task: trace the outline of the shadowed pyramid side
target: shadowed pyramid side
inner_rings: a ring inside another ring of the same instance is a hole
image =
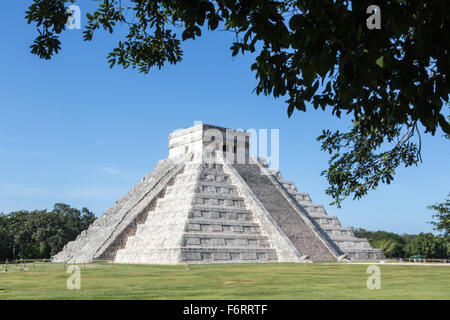
[[[255,160],[245,164],[233,164],[232,166],[242,178],[272,217],[277,226],[281,229],[295,248],[304,256],[308,256],[314,261],[329,261],[336,260],[340,253],[334,249],[332,244],[325,239],[318,228],[312,224],[308,217],[298,210],[277,185],[270,173]]]
[[[293,182],[284,180],[280,172],[275,170],[273,176],[286,195],[290,197],[302,211],[306,214],[322,233],[323,237],[329,241],[340,254],[345,255],[352,260],[369,260],[384,259],[385,255],[381,249],[374,249],[370,244],[366,238],[357,238],[354,234],[352,228],[343,227],[336,216],[329,216],[323,206],[313,203],[309,194],[298,191]],[[264,162],[260,162],[264,166],[268,166]]]

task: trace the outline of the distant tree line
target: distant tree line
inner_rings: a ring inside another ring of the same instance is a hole
[[[405,234],[400,235],[395,233],[383,231],[370,231],[360,228],[358,229],[354,229],[355,236],[361,238],[367,238],[372,247],[382,249],[384,252],[387,258],[408,258],[414,255],[420,254],[426,258],[430,258],[441,259],[450,258],[450,242],[448,237],[438,236],[431,233],[421,233],[417,235]]]
[[[428,209],[435,211],[433,215],[434,221],[429,222],[434,226],[434,230],[440,233],[437,235],[430,233],[421,233],[417,235],[404,234],[400,235],[395,233],[383,231],[368,231],[362,228],[354,229],[355,237],[367,238],[372,247],[382,249],[388,258],[408,258],[414,255],[421,255],[427,258],[434,258],[439,259],[450,258],[450,193],[444,202],[428,206]]]
[[[8,214],[4,214],[0,213],[0,260],[13,259],[49,258],[59,252],[67,242],[72,241],[96,219],[93,213],[86,208],[80,210],[73,208],[66,204],[56,203],[51,211],[43,210],[26,211],[24,210],[12,212]]]

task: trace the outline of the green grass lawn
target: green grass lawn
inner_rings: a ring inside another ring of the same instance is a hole
[[[40,264],[32,268],[30,263],[26,266],[28,270],[18,270],[14,265],[10,265],[7,273],[0,272],[0,299],[450,299],[450,267],[442,266],[411,266],[381,265],[381,290],[369,290],[366,286],[367,277],[371,275],[366,273],[367,265],[313,263],[307,264],[280,263],[276,264],[220,265],[192,265],[188,271],[183,265],[115,265],[112,271],[110,265],[93,264],[79,265],[81,270],[81,290],[68,290],[66,286],[67,279],[70,275],[66,273],[63,264],[52,264],[46,263],[45,268]]]

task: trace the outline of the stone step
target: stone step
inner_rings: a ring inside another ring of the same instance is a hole
[[[312,201],[310,200],[308,200],[300,196],[295,196],[294,198],[297,203],[298,204],[303,207],[312,204]],[[320,213],[320,215],[325,215],[322,213]],[[326,216],[326,213],[325,214]]]
[[[311,209],[315,209],[313,208],[320,209],[324,209],[324,207],[323,206],[319,204],[309,203],[310,204],[306,204],[305,207],[307,207]]]
[[[173,214],[174,213],[187,213],[192,207],[191,203],[186,202],[178,205],[175,207],[169,207],[165,206],[161,208],[162,207],[155,206],[157,207],[153,209],[148,212],[149,215],[157,215],[162,216],[166,215],[168,216]]]
[[[197,189],[200,191],[211,192],[220,193],[224,193],[237,194],[237,188],[231,184],[206,181],[199,181],[197,185]]]
[[[198,185],[206,186],[217,187],[224,188],[237,189],[237,187],[229,183],[218,182],[210,181],[198,181]]]
[[[275,249],[259,249],[237,248],[181,248],[181,260],[186,263],[249,263],[272,262],[278,261],[277,255]]]
[[[309,205],[313,202],[311,201],[298,201],[297,199],[297,204],[301,206],[302,207]],[[322,213],[320,216],[324,216]],[[309,214],[310,216],[312,215],[310,214]]]
[[[342,242],[338,241],[335,243],[337,243],[339,247],[342,251],[353,250],[372,250],[372,249],[369,243],[353,242]]]
[[[212,168],[198,167],[198,166],[194,168],[185,167],[185,170],[178,175],[177,178],[181,177],[182,178],[186,176],[195,175],[205,174],[209,174],[226,175],[226,174],[223,170],[223,169]]]
[[[171,248],[179,246],[179,243],[174,239],[165,239],[155,236],[156,237],[151,237],[147,235],[137,235],[132,237],[129,237],[125,246],[122,250],[127,249],[125,250],[138,251],[143,251],[151,249],[158,249]]]
[[[382,250],[380,249],[373,249],[375,248],[367,249],[360,249],[356,248],[354,249],[349,249],[345,251],[350,252],[365,252],[378,251],[382,252]]]
[[[368,240],[363,238],[349,237],[336,237],[334,236],[330,238],[338,243],[350,243],[357,244],[355,243],[361,244],[365,244],[369,245],[369,244]]]
[[[174,184],[168,187],[168,189],[172,189],[181,186],[191,186],[195,188],[195,187],[200,185],[203,186],[207,186],[224,188],[237,189],[237,187],[230,183],[211,181],[204,181],[197,179],[198,180],[187,181],[178,183],[174,183]]]
[[[162,232],[167,233],[171,232],[177,225],[180,225],[184,223],[182,222],[177,223],[179,224],[171,223],[163,223],[165,222],[158,224],[148,224],[150,223],[139,224],[137,227],[135,235],[132,237],[146,237],[148,233],[149,234],[156,232],[155,231],[156,229],[160,233]],[[181,231],[183,229],[184,225],[180,227]]]
[[[325,216],[319,215],[321,216],[314,215],[310,215],[313,219],[321,225],[330,225],[330,226],[334,225],[341,226],[341,225],[337,216],[328,216],[330,215]]]
[[[219,175],[202,175],[201,177],[200,175],[200,180],[203,181],[214,181],[219,183],[221,182],[226,183],[230,183],[230,178],[229,176]]]
[[[214,205],[198,204],[193,204],[192,207],[192,211],[198,211],[198,210],[202,211],[206,211],[213,212],[211,211],[219,212],[223,212],[232,213],[230,212],[237,213],[251,213],[251,211],[247,210],[246,207],[231,207]]]
[[[309,194],[305,193],[303,193],[293,190],[289,190],[289,193],[294,196],[295,199],[299,202],[305,202],[305,205],[311,205],[312,203],[312,201]]]
[[[316,221],[322,229],[326,228],[328,230],[341,230],[342,226],[337,218],[333,219],[327,219],[329,217],[326,217],[326,220],[324,217],[313,217],[314,221]]]
[[[275,179],[279,182],[284,181],[284,179],[280,171],[278,170],[273,170],[272,173]]]
[[[123,249],[118,250],[115,261],[117,263],[140,263],[144,264],[147,263],[152,264],[156,262],[160,264],[168,263],[169,264],[174,263],[174,261],[177,261],[180,255],[180,250],[176,248],[154,248],[150,249],[138,250],[130,249],[125,250]]]
[[[191,199],[178,197],[170,197],[161,199],[157,201],[156,209],[161,209],[165,207],[177,208],[177,207],[188,204],[197,206],[199,205],[209,207],[219,208],[223,211],[228,211],[228,209],[245,209],[246,207],[243,198],[237,197],[230,197],[222,196],[210,195],[202,197],[203,196],[195,196]]]
[[[190,170],[206,170],[204,169],[211,170],[216,170],[223,171],[223,164],[215,163],[208,163],[204,162],[202,163],[192,163],[186,164],[185,169]]]
[[[194,193],[218,195],[231,195],[238,196],[237,188],[229,184],[212,182],[191,182],[187,183],[184,183],[180,185],[169,186],[166,192],[166,197],[178,196],[181,194],[190,195],[188,194]]]
[[[287,181],[280,181],[280,182],[286,190],[290,191],[291,190],[295,190],[295,191],[297,190],[293,182]]]
[[[193,180],[190,178],[194,177],[199,178],[202,176],[212,175],[217,176],[228,176],[228,174],[222,171],[217,170],[213,169],[203,169],[199,170],[194,170],[186,171],[186,170],[182,173],[179,174],[176,178],[176,180],[183,181],[189,181]]]
[[[217,171],[207,170],[203,170],[200,174],[199,178],[200,178],[201,181],[214,181],[219,183],[221,182],[230,183],[230,178],[229,174],[223,172]]]
[[[213,174],[220,173],[218,174],[228,175],[224,172],[223,167],[223,166],[220,167],[216,166],[216,168],[209,168],[205,167],[200,170],[202,173],[207,174]]]
[[[344,250],[343,252],[352,260],[369,260],[384,259],[385,257],[383,251],[378,249],[365,250],[361,250],[355,249],[357,250]]]
[[[318,217],[327,216],[327,214],[323,206],[321,205],[314,204],[310,203],[303,203],[302,206],[307,212],[310,216],[316,216]]]
[[[219,247],[242,247],[269,248],[270,246],[269,240],[267,236],[257,235],[247,235],[245,234],[241,235],[222,233],[224,234],[208,233],[194,233],[184,233],[182,240],[182,246],[197,247],[212,247],[210,246]]]
[[[161,211],[165,210],[170,209],[174,210],[182,207],[185,208],[191,205],[192,203],[192,198],[190,199],[187,197],[184,198],[180,197],[165,197],[163,198],[158,200],[157,204],[156,205],[155,211]]]
[[[201,210],[194,210],[190,211],[188,216],[189,218],[210,219],[232,220],[237,221],[235,220],[242,221],[252,221],[252,215],[250,211],[246,212],[233,212],[221,211]]]
[[[195,191],[197,193],[199,193],[203,195],[205,194],[226,195],[235,196],[239,196],[238,191],[236,188],[232,188],[225,186],[211,186],[199,185]]]
[[[222,170],[223,170],[223,164],[217,163],[203,163],[204,167],[207,168]]]
[[[260,228],[257,223],[240,221],[219,220],[205,219],[189,219],[185,227],[185,232],[204,232],[209,233],[214,232],[237,233],[256,234],[260,234]]]
[[[335,226],[332,227],[334,228],[330,228],[326,226],[323,226],[322,229],[324,229],[324,230],[330,238],[346,238],[351,237],[349,238],[354,238],[354,235],[351,229],[342,227],[338,228]]]
[[[184,199],[191,196],[193,193],[197,192],[196,188],[194,184],[189,185],[183,184],[185,185],[172,186],[168,187],[165,193],[164,198],[171,198],[171,199],[175,198]]]
[[[343,237],[337,236],[329,236],[333,241],[342,242],[359,242],[368,243],[367,239],[361,238],[357,238],[353,236],[341,236]]]
[[[171,191],[166,193],[163,198],[157,200],[163,200],[167,201],[169,198],[171,201],[176,200],[182,200],[190,198],[197,199],[212,199],[225,200],[240,201],[244,201],[244,198],[236,194],[231,193],[227,192],[218,192],[202,191],[191,189],[190,192],[185,192],[184,189],[182,193],[180,189],[180,191]],[[202,203],[201,201],[197,203]]]
[[[194,194],[194,198],[197,199],[210,199],[229,200],[244,201],[244,198],[238,195],[235,195],[227,193],[207,192],[203,191]]]
[[[224,207],[228,207],[245,208],[245,203],[244,198],[235,195],[219,194],[214,194],[200,193],[194,195],[193,200],[193,204],[195,204]]]
[[[341,225],[328,225],[324,224],[324,225],[320,227],[325,230],[336,231],[334,230],[342,231],[346,231],[353,235],[353,231],[352,228],[348,227],[344,227]]]
[[[317,214],[312,214],[308,212],[308,216],[311,218],[316,220],[317,219],[327,218],[329,216],[326,214],[322,214],[324,213],[319,214],[315,213]]]

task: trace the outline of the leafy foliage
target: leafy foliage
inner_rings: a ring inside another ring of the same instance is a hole
[[[87,228],[95,220],[95,216],[85,207],[81,211],[64,204],[56,203],[52,211],[48,212],[45,210],[23,211],[12,212],[7,215],[0,214],[0,259],[3,260],[7,258],[48,258],[60,251],[67,242],[75,239],[77,235]]]
[[[388,258],[397,257],[404,257],[404,253],[403,248],[406,243],[405,237],[394,233],[383,231],[368,231],[364,229],[360,228],[354,230],[355,236],[361,238],[367,238],[372,247],[382,249]]]
[[[353,193],[353,199],[361,198],[371,189],[375,189],[380,182],[390,184],[395,173],[395,169],[402,163],[406,166],[410,166],[419,162],[420,158],[420,148],[409,140],[417,129],[417,124],[409,126],[401,137],[401,127],[391,127],[383,132],[378,128],[368,131],[361,131],[360,125],[361,121],[354,121],[354,126],[350,132],[345,133],[325,131],[317,139],[322,141],[322,150],[326,151],[332,155],[329,161],[329,168],[321,173],[327,177],[330,187],[325,191],[336,200],[331,204],[337,204],[340,208],[340,202]],[[385,139],[390,143],[396,140],[394,146],[390,149],[377,152],[386,144]]]
[[[26,13],[25,17],[29,24],[33,21],[36,25],[39,35],[31,46],[31,53],[35,54],[44,59],[49,59],[61,49],[61,43],[58,36],[65,28],[65,24],[69,17],[65,3],[66,1],[35,0]],[[70,0],[69,2],[75,2],[75,0]]]
[[[442,203],[438,203],[427,207],[436,212],[433,216],[437,221],[430,222],[435,226],[435,230],[440,232],[443,237],[450,237],[450,194],[448,194],[446,200]]]
[[[404,253],[403,249],[404,245],[403,246],[401,242],[394,241],[396,240],[388,239],[390,240],[385,240],[373,241],[373,246],[377,248],[382,249],[386,256],[387,257],[403,257]]]
[[[434,235],[430,233],[421,233],[413,238],[406,244],[404,248],[405,254],[408,257],[418,254],[422,255],[426,258],[444,258],[448,257],[447,247],[448,243],[442,238]]]
[[[445,1],[399,0],[384,0],[379,2],[382,16],[381,30],[369,30],[366,26],[366,10],[373,2],[366,0],[357,1],[337,0],[265,1],[253,0],[238,1],[226,0],[165,0],[153,1],[137,0],[121,1],[133,15],[130,22],[125,17],[123,8],[118,8],[112,0],[102,0],[99,9],[87,15],[88,21],[84,35],[84,40],[91,41],[96,30],[102,28],[112,33],[120,23],[128,29],[128,34],[107,57],[110,66],[119,65],[125,68],[132,67],[147,74],[154,66],[161,68],[166,62],[174,64],[182,60],[181,41],[202,36],[202,28],[214,30],[221,26],[226,30],[235,33],[235,40],[230,47],[233,56],[250,52],[258,54],[251,68],[257,78],[256,93],[286,98],[288,117],[296,110],[305,111],[308,103],[315,109],[331,110],[333,115],[340,117],[342,113],[352,114],[355,126],[347,133],[325,131],[319,138],[323,143],[322,148],[331,154],[330,167],[324,174],[330,183],[328,191],[338,205],[342,199],[352,194],[358,199],[379,184],[391,182],[397,166],[417,164],[420,159],[420,142],[411,142],[412,132],[419,133],[418,124],[422,125],[428,133],[434,134],[439,127],[449,135],[450,127],[442,107],[448,106],[450,89],[448,74],[450,67],[448,56],[450,27],[450,11]],[[56,0],[34,0],[26,16],[28,23],[35,22],[42,30],[32,46],[32,53],[47,59],[59,50],[58,34],[64,30],[64,5],[72,1]],[[386,151],[375,153],[383,144],[388,146],[396,140],[400,141]],[[340,154],[341,148],[346,148],[347,152]]]
[[[355,236],[361,238],[367,238],[372,247],[382,249],[388,258],[408,258],[413,255],[419,254],[427,258],[433,258],[437,259],[450,258],[450,242],[448,237],[442,237],[436,236],[430,233],[421,233],[417,235],[404,234],[402,235],[384,231],[370,231],[361,228],[357,229],[354,229]]]

